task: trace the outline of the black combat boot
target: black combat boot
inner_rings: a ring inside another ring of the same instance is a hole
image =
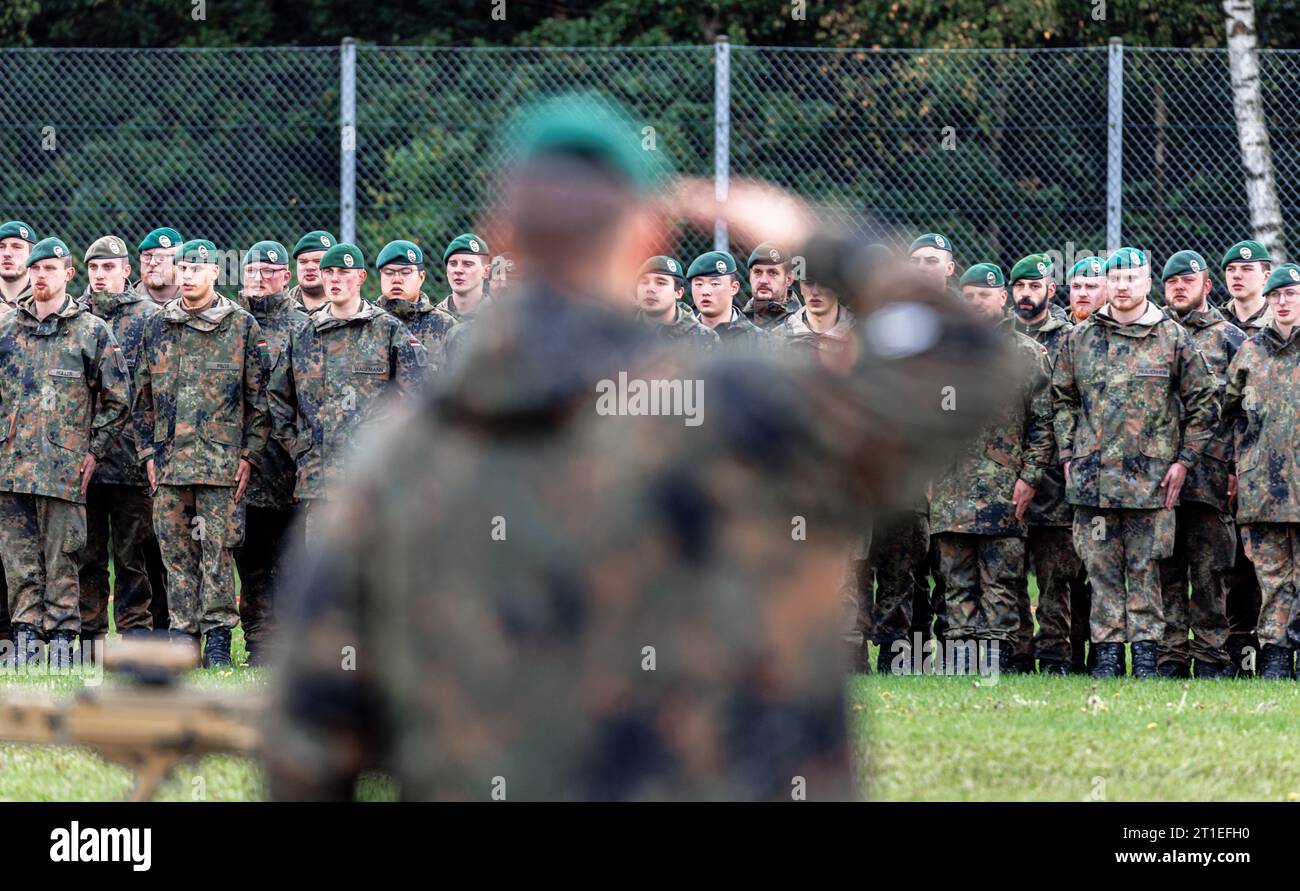
[[[938,653],[942,652],[944,657],[943,668],[945,674],[956,675],[968,675],[973,672],[976,662],[976,642],[971,639],[944,640],[942,651],[936,650],[936,662],[938,658]]]
[[[1041,674],[1053,676],[1067,676],[1074,673],[1072,664],[1069,662],[1044,659],[1039,659],[1040,671]]]
[[[22,669],[29,665],[39,665],[43,663],[44,659],[42,638],[38,629],[34,626],[27,623],[13,623],[12,628],[15,650],[15,668]]]
[[[1263,644],[1261,649],[1259,674],[1260,678],[1268,680],[1278,680],[1289,679],[1293,677],[1291,663],[1292,651],[1283,647],[1273,644]]]
[[[1153,641],[1134,642],[1131,648],[1132,652],[1133,676],[1139,679],[1147,679],[1159,677],[1157,666],[1157,643]]]
[[[68,670],[73,667],[76,632],[68,630],[55,630],[51,635],[49,650],[49,666],[52,671],[59,671]]]
[[[876,658],[876,670],[879,675],[907,675],[912,673],[911,668],[912,653],[905,638],[894,637],[882,639],[879,646]]]
[[[203,664],[204,668],[223,667],[231,667],[231,635],[229,629],[217,628],[206,633]]]
[[[1157,672],[1160,677],[1176,679],[1185,679],[1190,677],[1190,673],[1188,664],[1179,660],[1169,660],[1158,664]]]
[[[1118,678],[1123,676],[1125,672],[1124,663],[1124,645],[1120,643],[1105,643],[1101,644],[1093,644],[1092,648],[1095,655],[1095,664],[1091,671],[1091,677],[1095,679]]]
[[[1196,679],[1216,679],[1232,677],[1231,663],[1215,663],[1193,658],[1192,663]]]

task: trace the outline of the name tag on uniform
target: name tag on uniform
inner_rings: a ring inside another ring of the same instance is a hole
[[[1167,368],[1139,368],[1134,373],[1134,377],[1147,377],[1170,378],[1170,370]]]
[[[376,375],[385,375],[388,371],[387,365],[378,364],[380,365],[354,365],[352,369],[353,373],[357,374]]]
[[[216,370],[237,370],[239,366],[235,363],[227,362],[214,362],[210,361],[205,363],[205,368]]]
[[[82,378],[82,372],[72,370],[55,368],[48,371],[50,376],[65,378],[78,379]]]

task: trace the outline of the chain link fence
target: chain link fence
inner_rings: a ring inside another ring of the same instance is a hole
[[[41,234],[60,233],[78,254],[97,236],[112,231],[134,242],[159,224],[241,249],[266,236],[290,242],[314,227],[352,235],[372,255],[389,238],[408,237],[436,253],[451,236],[472,226],[489,198],[497,140],[511,113],[538,96],[576,89],[598,89],[629,109],[648,147],[681,172],[710,177],[763,177],[818,201],[826,214],[863,233],[903,239],[923,231],[942,231],[956,244],[959,266],[990,259],[1007,265],[1031,250],[1058,250],[1063,260],[1108,249],[1108,234],[1149,249],[1158,263],[1178,248],[1195,248],[1215,261],[1229,244],[1251,234],[1225,51],[1124,48],[1118,69],[1114,47],[1067,50],[869,51],[710,46],[621,49],[477,49],[347,46],[321,48],[126,50],[0,49],[0,144],[5,172],[0,181],[0,218],[23,218]],[[1260,51],[1262,91],[1284,219],[1294,220],[1300,166],[1300,51]],[[685,233],[678,252],[685,260],[714,243],[715,232]],[[1118,98],[1122,103],[1122,131],[1109,133]]]

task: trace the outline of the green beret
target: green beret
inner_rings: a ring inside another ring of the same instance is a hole
[[[126,242],[118,236],[107,235],[101,237],[92,243],[83,258],[85,262],[97,259],[129,259]]]
[[[365,265],[365,259],[363,253],[357,246],[347,243],[339,243],[329,248],[321,259],[319,265],[321,269],[332,268],[364,269]]]
[[[487,255],[491,253],[485,240],[474,234],[466,232],[456,237],[447,245],[442,258],[444,265],[452,255],[460,253],[469,253],[477,255]]]
[[[973,285],[979,287],[1004,287],[1007,283],[1000,268],[996,264],[984,262],[973,265],[962,274],[959,280],[959,286]]]
[[[37,240],[35,233],[32,228],[22,221],[13,220],[3,223],[0,227],[0,239],[16,237],[35,244]]]
[[[156,248],[176,248],[182,244],[183,238],[177,230],[167,227],[162,227],[151,231],[138,246],[138,251],[144,251]]]
[[[914,240],[911,244],[908,251],[909,255],[913,253],[918,249],[924,247],[934,247],[951,253],[953,249],[950,241],[941,234],[933,233],[928,233],[922,235]]]
[[[747,265],[751,267],[757,264],[764,264],[768,265],[789,263],[792,258],[787,253],[772,242],[766,242],[757,246],[749,256]]]
[[[1263,293],[1267,294],[1279,288],[1300,285],[1300,267],[1295,263],[1285,263],[1273,269],[1263,289]]]
[[[1143,250],[1131,247],[1123,247],[1113,253],[1106,261],[1105,268],[1107,272],[1118,269],[1134,269],[1143,267],[1148,265],[1148,258]]]
[[[657,273],[671,276],[683,280],[685,271],[681,262],[676,258],[660,255],[649,258],[643,263],[638,272],[638,276],[650,273]]]
[[[525,111],[508,131],[512,140],[507,152],[525,161],[548,156],[569,156],[600,164],[627,179],[638,189],[652,188],[660,176],[670,171],[660,152],[648,152],[643,149],[641,123],[632,120],[618,104],[605,97],[589,93],[563,96],[544,101]]]
[[[1069,277],[1105,277],[1105,261],[1096,256],[1089,256],[1078,259],[1071,269]]]
[[[56,237],[48,237],[36,243],[33,247],[26,261],[26,266],[30,267],[39,261],[52,258],[59,259],[67,259],[70,255],[70,250],[62,240]]]
[[[386,244],[379,254],[375,264],[377,269],[391,264],[402,265],[410,265],[423,268],[424,264],[423,253],[419,246],[410,241],[404,240],[396,240]]]
[[[735,274],[737,270],[736,259],[727,251],[711,251],[697,257],[690,265],[686,278],[691,279],[701,276],[712,276],[730,274]]]
[[[295,259],[304,252],[318,251],[325,251],[337,244],[337,239],[329,232],[322,230],[314,230],[302,236],[295,245],[291,255]]]
[[[1222,267],[1226,268],[1230,264],[1238,262],[1272,262],[1267,250],[1256,240],[1246,240],[1234,244],[1225,254],[1222,261]]]
[[[192,239],[182,244],[176,258],[176,263],[205,264],[218,265],[218,260],[216,245],[209,240],[203,239]]]
[[[1049,278],[1053,275],[1054,269],[1052,260],[1046,254],[1038,253],[1028,255],[1015,263],[1012,267],[1008,282],[1013,285],[1017,281],[1022,279],[1033,280]]]
[[[1161,277],[1162,282],[1172,277],[1199,273],[1208,271],[1208,266],[1204,257],[1195,251],[1184,250],[1176,253],[1169,258],[1163,269]]]
[[[264,240],[256,243],[249,248],[244,257],[243,264],[248,265],[255,263],[262,263],[275,266],[287,266],[289,257],[286,247],[277,241],[269,240]]]

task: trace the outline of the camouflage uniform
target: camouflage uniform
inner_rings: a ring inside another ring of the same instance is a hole
[[[1045,671],[1052,666],[1064,666],[1072,660],[1072,640],[1076,623],[1086,637],[1087,615],[1083,612],[1075,613],[1072,608],[1081,588],[1086,586],[1081,559],[1075,551],[1071,529],[1073,512],[1066,498],[1064,476],[1060,463],[1053,459],[1047,467],[1026,515],[1028,564],[1034,571],[1038,585],[1037,632],[1032,632],[1034,615],[1030,612],[1027,581],[1021,585],[1018,598],[1022,634],[1018,636],[1017,655],[1026,660],[1040,660]],[[1015,319],[1014,328],[1046,348],[1049,361],[1054,364],[1073,327],[1059,307],[1050,303],[1048,318],[1032,326]],[[1055,434],[1052,440],[1055,453]]]
[[[446,344],[450,331],[457,323],[456,319],[446,312],[437,308],[426,294],[421,292],[418,299],[414,301],[381,299],[377,305],[397,318],[422,342],[427,355],[428,369],[432,374],[446,365]]]
[[[1262,606],[1262,593],[1255,568],[1245,550],[1245,536],[1238,527],[1237,546],[1232,568],[1229,573],[1226,609],[1229,626],[1229,635],[1226,647],[1229,657],[1237,665],[1237,670],[1248,674],[1252,672],[1256,654],[1260,651],[1260,639],[1257,632]],[[1237,315],[1238,307],[1234,298],[1224,302],[1222,311],[1228,321],[1240,328],[1247,338],[1267,328],[1272,317],[1267,303],[1244,318]]]
[[[761,306],[752,296],[745,304],[741,312],[748,320],[764,330],[774,330],[791,315],[799,311],[803,306],[798,296],[791,289],[782,302],[770,301],[764,301]]]
[[[1245,340],[1229,368],[1224,412],[1234,429],[1235,462],[1238,476],[1237,519],[1263,595],[1258,630],[1260,643],[1294,649],[1296,638],[1288,640],[1287,625],[1294,619],[1297,587],[1300,582],[1300,543],[1296,542],[1300,523],[1300,472],[1297,462],[1296,443],[1300,440],[1300,338],[1294,330],[1287,339],[1271,323]]]
[[[46,634],[79,632],[80,622],[77,552],[86,544],[85,496],[81,493],[79,467],[88,452],[102,460],[127,421],[130,393],[126,361],[108,326],[67,297],[61,308],[41,321],[36,318],[35,297],[28,297],[0,320],[0,525],[0,552],[3,556],[12,622]]]
[[[721,342],[735,347],[746,348],[750,347],[761,348],[768,346],[772,343],[772,335],[756,325],[732,306],[730,319],[711,329],[717,334]]]
[[[293,495],[296,473],[294,461],[279,442],[269,438],[260,464],[254,466],[245,495],[245,532],[242,543],[234,548],[233,555],[240,579],[239,614],[247,651],[251,659],[260,659],[266,641],[273,635],[273,593],[279,587],[278,570],[282,559],[291,549],[291,532],[296,528]],[[299,332],[308,325],[308,317],[283,292],[263,297],[241,295],[241,304],[256,320],[266,343],[270,366],[274,368],[287,347],[292,333]]]
[[[449,294],[436,304],[436,308],[449,315],[458,322],[465,321],[477,314],[493,302],[493,298],[485,288],[480,301],[472,311],[463,311],[457,307],[454,294]]]
[[[119,633],[153,628],[152,598],[165,598],[165,588],[154,591],[150,574],[150,553],[158,548],[152,525],[152,505],[145,475],[137,460],[137,449],[132,429],[125,423],[121,433],[111,444],[98,465],[87,493],[86,520],[86,547],[79,556],[82,565],[79,573],[81,628],[83,636],[104,636],[108,629],[109,577],[110,544],[114,569],[113,594],[114,623]],[[86,293],[80,300],[81,307],[107,323],[121,349],[130,377],[137,366],[146,321],[161,309],[136,287],[124,293]]]
[[[1159,662],[1170,669],[1186,667],[1191,657],[1201,666],[1224,666],[1228,662],[1226,601],[1229,577],[1237,544],[1237,535],[1227,497],[1231,431],[1222,424],[1205,450],[1200,462],[1188,473],[1176,510],[1176,537],[1173,555],[1160,566],[1166,629],[1159,650]],[[1241,345],[1245,334],[1211,306],[1176,318],[1185,327],[1213,373],[1218,397],[1222,395],[1227,379],[1227,370]],[[1189,646],[1188,629],[1195,635]]]
[[[426,377],[427,357],[423,345],[398,319],[364,299],[357,314],[349,319],[334,319],[327,305],[310,316],[303,328],[293,331],[273,371],[268,393],[275,437],[294,460],[298,471],[293,494],[304,506],[308,540],[314,538],[316,501],[331,498],[344,479],[346,463],[359,439],[393,421],[400,399],[409,399],[421,390]]]
[[[191,635],[235,627],[237,620],[231,550],[244,539],[245,500],[234,500],[235,480],[241,458],[258,467],[266,450],[269,426],[264,387],[270,359],[258,322],[229,298],[217,294],[203,311],[191,315],[178,297],[146,322],[140,360],[135,369],[136,401],[133,417],[140,463],[153,459],[158,486],[153,499],[153,521],[167,570],[170,626],[174,632]]]
[[[873,640],[886,654],[894,649],[894,643],[907,639],[915,618],[914,605],[915,589],[914,568],[925,563],[929,548],[930,536],[926,511],[905,511],[882,519],[873,531],[863,586],[865,591],[870,592],[874,586]]]
[[[662,339],[671,342],[683,339],[690,345],[707,350],[715,347],[721,342],[718,333],[699,322],[689,307],[684,302],[678,301],[673,320],[665,324],[649,318],[642,312],[638,312],[638,318]]]
[[[1149,301],[1141,317],[1128,325],[1115,322],[1108,304],[1075,327],[1058,355],[1053,374],[1056,440],[1062,462],[1070,462],[1066,497],[1075,510],[1072,538],[1091,580],[1093,596],[1090,624],[1093,643],[1158,642],[1165,635],[1158,561],[1173,555],[1175,531],[1174,511],[1164,508],[1165,491],[1159,487],[1171,463],[1176,460],[1194,469],[1217,427],[1218,412],[1213,375],[1184,328]]]
[[[930,503],[930,534],[937,547],[945,591],[947,624],[944,637],[959,640],[997,640],[1014,647],[1020,625],[1017,592],[1025,573],[1025,523],[1016,519],[1012,495],[1018,479],[1036,489],[1052,456],[1052,412],[1049,392],[1050,366],[1046,348],[1014,330],[1009,319],[997,327],[1012,340],[1022,360],[1006,384],[1013,394],[949,468],[935,478]],[[1005,648],[1000,655],[1009,660],[1013,650]]]
[[[843,696],[838,589],[846,548],[870,520],[868,505],[885,503],[939,463],[996,401],[988,377],[1002,367],[1001,349],[957,307],[916,295],[941,317],[939,343],[891,360],[866,348],[852,374],[839,375],[782,353],[705,357],[658,341],[642,326],[612,310],[539,289],[519,293],[507,311],[490,313],[498,337],[476,339],[460,373],[409,423],[390,429],[355,471],[328,521],[327,542],[291,577],[297,603],[265,748],[273,797],[345,796],[359,771],[374,765],[393,771],[406,798],[487,799],[496,789],[513,799],[789,799],[793,782],[812,799],[852,797]],[[651,379],[703,380],[712,415],[700,427],[685,427],[680,417],[600,416],[593,408],[597,381],[617,379],[620,371]],[[956,413],[935,408],[944,381],[967,381]],[[339,646],[356,647],[358,671],[339,671]],[[776,477],[752,452],[759,445],[787,471]],[[791,517],[806,519],[807,539],[791,536]],[[447,559],[425,560],[433,541]]]
[[[303,299],[300,285],[293,285],[286,293],[287,296],[294,308],[303,313],[309,315],[316,310],[308,309]]]

